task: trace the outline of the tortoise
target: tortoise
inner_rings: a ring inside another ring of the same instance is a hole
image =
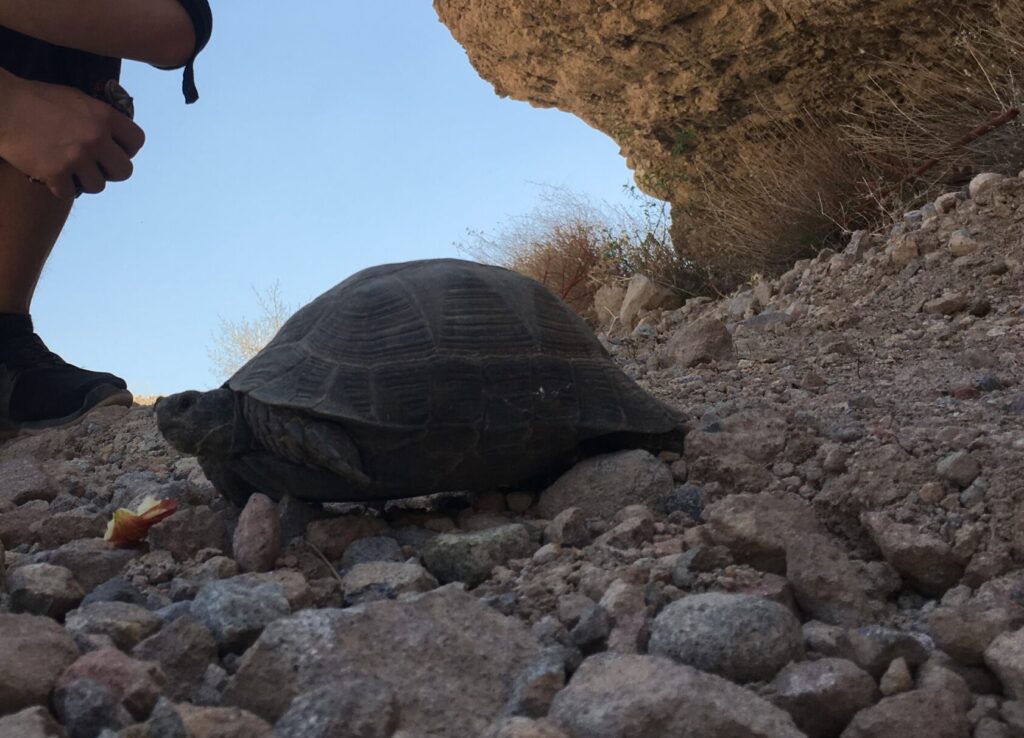
[[[468,492],[508,488],[561,473],[581,455],[631,447],[681,449],[682,427],[679,414],[644,391],[618,368],[583,319],[541,284],[512,270],[455,259],[435,259],[377,266],[355,274],[296,312],[269,343],[217,390],[183,392],[157,401],[156,412],[160,432],[181,452],[197,456],[203,471],[224,496],[240,506],[256,490],[277,499],[286,494],[312,501],[369,501],[395,499],[446,491]]]

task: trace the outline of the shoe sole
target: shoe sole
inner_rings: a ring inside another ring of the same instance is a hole
[[[79,410],[64,417],[15,424],[15,435],[19,432],[26,435],[37,435],[49,430],[71,427],[80,422],[92,412],[100,408],[115,406],[131,407],[135,398],[129,390],[116,387],[112,385],[100,385],[89,392]],[[0,426],[0,440],[6,440],[13,436],[5,435],[5,428]]]

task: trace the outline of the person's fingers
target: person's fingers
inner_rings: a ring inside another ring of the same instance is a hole
[[[81,187],[82,192],[93,194],[101,193],[105,188],[106,184],[106,180],[99,168],[95,163],[91,164],[84,164],[76,170],[75,174]]]
[[[68,174],[49,178],[44,182],[40,182],[40,184],[46,186],[55,197],[62,200],[72,200],[77,194],[72,175]]]
[[[133,174],[133,165],[126,152],[116,143],[112,141],[103,146],[98,156],[98,165],[106,180],[120,182],[128,179]]]
[[[128,117],[112,111],[112,137],[130,158],[135,156],[145,143],[145,135],[143,130]]]

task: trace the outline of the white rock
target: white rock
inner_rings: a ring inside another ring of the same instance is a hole
[[[969,187],[970,197],[975,198],[989,189],[997,183],[1005,179],[1004,175],[996,173],[989,172],[976,175],[971,181]]]

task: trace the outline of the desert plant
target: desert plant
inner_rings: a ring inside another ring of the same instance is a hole
[[[1024,121],[1019,116],[1024,104],[1024,43],[1020,30],[1024,25],[1024,0],[1008,0],[991,6],[991,13],[963,24],[948,55],[932,63],[891,65],[885,77],[876,79],[862,101],[849,112],[850,120],[844,127],[844,137],[889,177],[891,190],[901,190],[906,198],[921,197],[966,181],[974,172],[991,170],[1015,175],[1024,164]]]
[[[1024,104],[1024,0],[989,3],[991,11],[963,24],[956,43],[944,58],[891,64],[850,108],[826,119],[806,109],[797,118],[757,105],[759,115],[770,121],[735,147],[734,165],[724,172],[706,167],[693,178],[698,183],[684,207],[677,203],[674,241],[682,253],[708,269],[713,284],[728,290],[758,271],[776,275],[798,259],[841,244],[850,231],[860,228],[877,229],[900,219],[903,213],[983,170],[1016,174],[1024,165],[1024,119],[1019,114]]]
[[[772,274],[785,270],[796,260],[838,243],[843,235],[858,228],[871,227],[891,205],[878,199],[880,184],[876,170],[832,129],[807,116],[798,121],[775,120],[735,149],[735,165],[727,172],[705,171],[700,177],[700,187],[694,195],[688,217],[675,234],[683,253],[710,270],[714,284],[727,290],[758,272]]]
[[[703,294],[702,272],[696,265],[680,257],[671,243],[668,205],[627,186],[631,196],[629,205],[599,207],[580,195],[561,188],[545,188],[542,197],[542,204],[531,213],[516,217],[493,233],[470,231],[468,241],[456,245],[462,253],[483,263],[501,265],[536,279],[562,298],[581,315],[590,317],[595,292],[602,285],[641,273],[684,294]]]
[[[208,351],[216,375],[221,379],[226,379],[260,351],[274,336],[293,311],[282,301],[279,282],[275,283],[261,291],[253,287],[260,313],[255,319],[243,318],[233,320],[221,319],[218,333]]]

